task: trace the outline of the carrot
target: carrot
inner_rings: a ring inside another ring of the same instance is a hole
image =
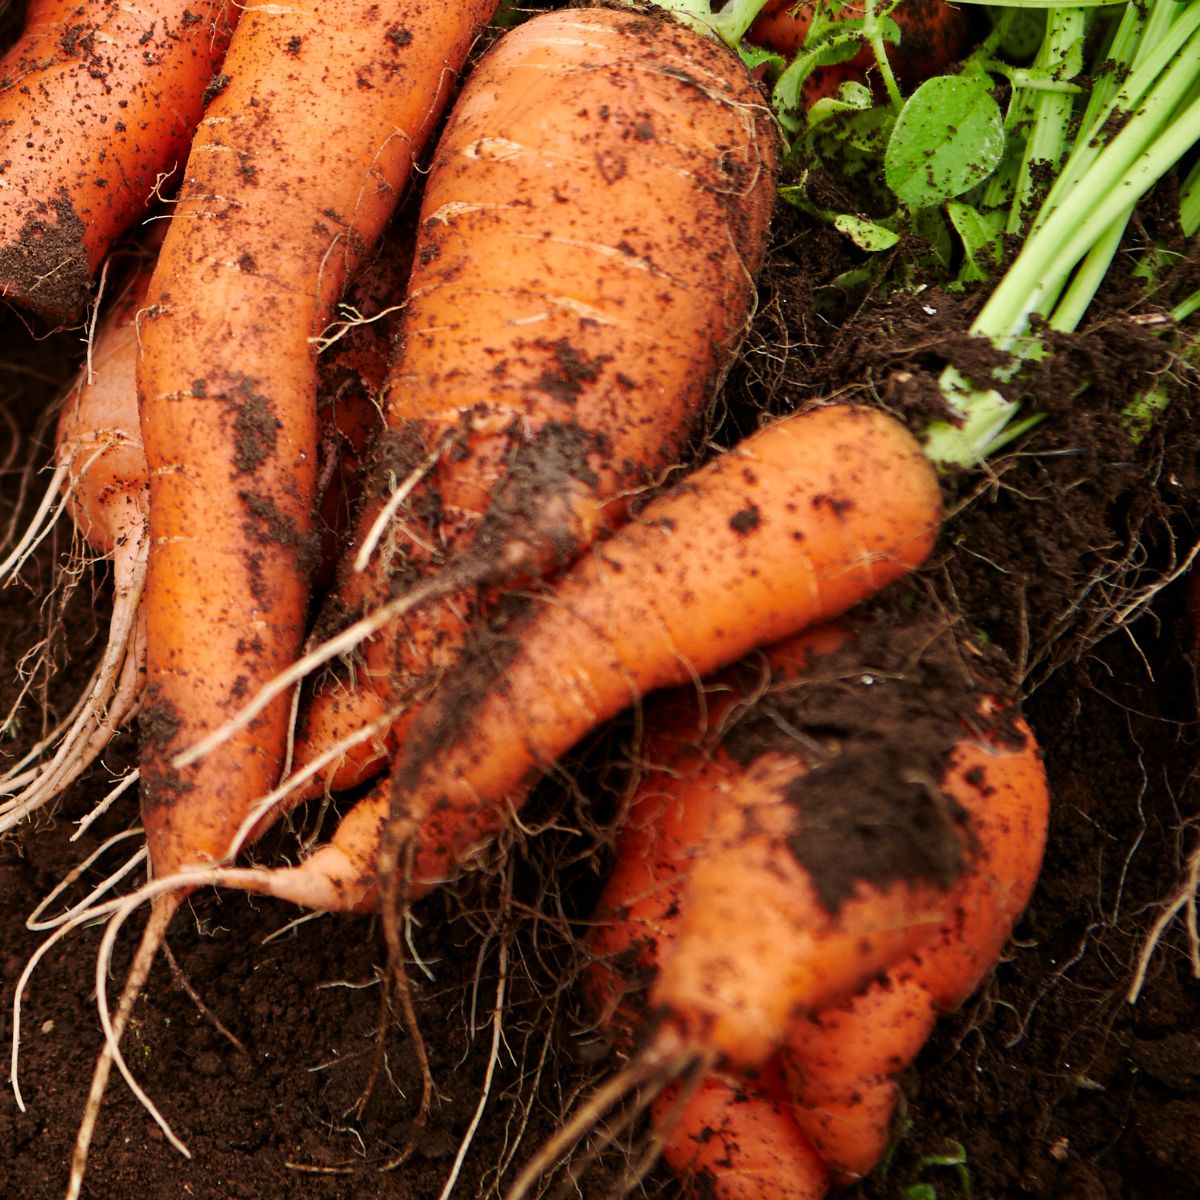
[[[250,801],[271,787],[281,766],[288,706],[282,701],[258,719],[250,736],[179,772],[169,762],[295,656],[303,634],[312,565],[316,462],[316,355],[311,340],[322,332],[349,273],[379,235],[480,25],[490,16],[495,0],[387,9],[331,0],[313,11],[265,6],[244,12],[224,64],[221,92],[213,98],[194,141],[183,184],[140,321],[139,394],[150,477],[150,559],[147,586],[147,700],[142,713],[142,807],[155,874],[171,874],[184,865],[222,860]]]
[[[315,554],[314,515],[317,479],[316,348],[348,277],[369,251],[388,219],[480,27],[493,13],[496,0],[365,8],[348,0],[326,0],[316,8],[264,5],[244,11],[196,138],[140,319],[139,408],[150,478],[149,557],[146,587],[146,687],[140,718],[141,811],[152,873],[159,878],[224,860],[254,800],[273,786],[284,762],[289,708],[284,697],[259,714],[249,732],[186,768],[172,766],[173,757],[216,726],[296,657],[304,634]],[[114,1049],[184,889],[157,897],[95,1073],[72,1167],[70,1195],[77,1196]]]
[[[914,742],[953,740],[935,797],[927,767],[907,745],[858,735],[854,710],[881,709],[880,694],[934,687],[945,669],[858,646],[863,628],[825,629],[769,649],[770,674],[747,667],[713,681],[702,711],[693,693],[659,706],[646,756],[652,768],[639,785],[617,845],[617,865],[606,889],[591,944],[599,959],[588,980],[591,1001],[603,1023],[616,1022],[626,1043],[649,1016],[658,1023],[644,1059],[684,1046],[738,1074],[715,1076],[718,1093],[739,1085],[770,1112],[783,1094],[793,1101],[791,1123],[773,1115],[776,1153],[795,1157],[793,1178],[820,1196],[827,1178],[811,1169],[814,1151],[843,1183],[870,1170],[886,1149],[898,1093],[893,1076],[913,1061],[939,1013],[961,1003],[995,961],[1036,882],[1048,815],[1045,779],[1029,729],[1005,706],[975,688],[951,702],[948,722],[918,712],[893,726],[893,737]],[[924,866],[901,887],[928,894],[919,875],[944,882],[938,924],[913,926],[908,902],[896,904],[889,940],[906,931],[913,943],[890,960],[858,900],[879,881],[838,882],[835,875],[888,868],[900,837],[928,837]],[[702,1145],[721,1128],[718,1106],[689,1106],[673,1128],[666,1096],[654,1105],[673,1166],[691,1143]],[[876,785],[861,771],[863,745],[869,759],[881,759],[894,814],[862,801]],[[857,938],[877,969],[868,972],[837,944]],[[708,1194],[726,1200],[747,1194],[718,1175]],[[836,808],[823,793],[822,774],[834,780]],[[958,863],[946,856],[948,835],[959,844]],[[772,840],[773,854],[746,854]],[[922,635],[917,645],[936,646],[936,634]],[[833,657],[849,637],[852,653]],[[903,697],[903,713],[921,696]],[[953,714],[975,694],[959,721]]]
[[[638,756],[645,772],[619,818],[615,862],[597,911],[588,946],[595,959],[584,980],[589,1006],[623,1046],[631,1048],[644,1021],[645,1000],[641,993],[658,972],[662,950],[673,941],[692,862],[709,845],[713,822],[723,809],[731,808],[730,762],[713,760],[712,753],[722,731],[768,690],[772,681],[812,675],[818,660],[841,649],[847,643],[847,628],[835,622],[816,625],[793,637],[771,644],[766,652],[766,672],[750,658],[744,668],[728,671],[711,680],[701,695],[681,690],[656,698],[648,716],[650,737]]]
[[[843,1183],[868,1172],[886,1151],[900,1092],[894,1077],[915,1060],[938,1014],[955,1009],[974,991],[995,962],[1032,893],[1039,872],[1048,821],[1048,801],[1044,774],[1027,727],[1015,718],[1011,731],[1027,739],[1024,747],[981,740],[960,742],[950,764],[947,787],[964,809],[974,843],[953,896],[952,919],[910,959],[892,968],[885,980],[873,982],[863,993],[792,1026],[782,1055],[796,1102],[794,1116]]]
[[[456,595],[380,632],[363,646],[353,677],[325,683],[308,707],[296,754],[300,765],[416,695],[457,658],[468,628],[497,584],[554,571],[576,558],[600,531],[621,521],[627,504],[677,461],[706,412],[744,332],[773,207],[778,137],[763,99],[738,60],[715,41],[693,35],[665,16],[588,9],[544,14],[509,33],[475,69],[440,141],[425,190],[415,264],[385,400],[389,428],[376,469],[375,499],[364,512],[352,562],[371,537],[381,546],[364,572],[347,566],[337,597],[338,617],[354,618],[379,607],[395,593],[442,573],[463,576]],[[384,767],[404,725],[347,753],[325,783],[335,791],[360,783]],[[376,527],[398,489],[425,462],[427,470],[381,535]]]
[[[220,0],[144,0],[135,6],[110,0],[30,0],[24,31],[0,63],[0,294],[58,322],[76,317],[90,298],[92,275],[118,236],[142,214],[185,154],[203,110],[205,90],[223,59],[236,9]]]
[[[822,1200],[831,1186],[828,1168],[794,1120],[786,1102],[725,1074],[713,1071],[703,1077],[692,1096],[685,1096],[681,1105],[679,1085],[666,1088],[651,1104],[651,1122],[662,1130],[662,1156],[681,1179],[688,1200]]]
[[[143,305],[154,263],[148,258],[123,282],[117,298],[96,330],[87,363],[61,404],[56,439],[57,467],[41,509],[9,559],[17,566],[28,548],[43,537],[58,514],[48,502],[62,489],[62,504],[90,549],[113,565],[113,606],[107,645],[87,692],[74,707],[68,720],[0,777],[0,831],[14,827],[57,798],[98,756],[140,705],[145,671],[145,617],[140,604],[146,573],[149,475],[140,433],[135,379],[138,345],[135,321]],[[361,320],[345,329],[319,360],[319,422],[321,431],[318,527],[322,540],[317,580],[328,584],[355,500],[364,450],[379,420],[374,402],[388,357],[385,324]],[[407,258],[389,245],[385,254],[368,265],[352,286],[353,312],[381,307],[380,297]],[[150,238],[140,251],[157,250],[162,240]]]
[[[332,841],[299,866],[274,872],[265,891],[317,909],[367,909],[378,904],[377,881],[390,887],[401,846],[412,838],[415,861],[405,888],[414,899],[451,874],[503,822],[521,787],[598,724],[651,690],[704,675],[750,651],[843,611],[920,564],[933,544],[941,513],[938,482],[917,444],[900,424],[873,410],[831,406],[792,416],[762,430],[653,501],[500,633],[483,637],[414,723],[391,784],[379,785],[344,818]]]

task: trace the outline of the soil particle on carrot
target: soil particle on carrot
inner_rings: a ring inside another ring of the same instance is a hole
[[[890,599],[888,607],[875,605],[876,619],[855,624],[856,639],[820,659],[815,672],[791,683],[770,687],[753,709],[731,725],[720,743],[732,759],[745,767],[771,750],[794,750],[798,737],[811,761],[808,772],[791,786],[790,801],[798,805],[800,828],[788,844],[809,875],[827,911],[837,912],[860,880],[882,888],[899,881],[923,881],[945,889],[952,885],[961,869],[960,811],[938,784],[967,721],[975,725],[981,687],[965,663],[952,629],[943,622],[912,622]],[[743,681],[753,668],[743,668]]]
[[[750,533],[757,528],[762,518],[758,505],[750,504],[733,515],[730,519],[730,528],[740,534]]]
[[[601,355],[589,358],[586,353],[574,347],[565,336],[551,343],[534,342],[535,349],[552,351],[554,364],[544,369],[532,386],[555,400],[568,404],[572,403],[582,394],[585,384],[596,383],[604,366],[612,361],[612,355]]]
[[[601,482],[594,465],[610,457],[611,440],[605,432],[589,430],[573,422],[549,421],[530,438],[521,436],[514,430],[514,447],[506,458],[504,480],[479,525],[472,554],[487,555],[525,539],[536,545],[535,558],[549,562],[552,569],[568,565],[580,553],[579,536],[562,501],[577,484],[593,493]],[[502,574],[489,580],[490,587],[506,582]],[[639,486],[635,471],[630,471],[630,486]],[[648,472],[641,474],[640,487],[649,484]],[[518,573],[527,569],[520,563],[514,568]]]
[[[54,199],[36,203],[12,241],[0,247],[0,279],[10,281],[4,285],[6,291],[15,291],[30,298],[30,305],[35,311],[58,312],[80,311],[91,295],[91,265],[83,245],[84,225],[75,210],[65,188],[61,188]]]
[[[219,73],[214,75],[206,87],[202,95],[202,103],[205,108],[219,95],[223,92],[230,82],[230,75]]]
[[[179,730],[181,722],[175,707],[170,701],[159,698],[157,685],[151,684],[146,690],[145,698],[139,715],[139,733],[141,738],[160,745],[169,745]]]
[[[236,475],[252,474],[278,451],[278,432],[283,428],[282,422],[272,413],[270,398],[256,390],[254,381],[243,376],[232,393],[238,399],[230,404],[234,414],[235,446],[233,464]],[[203,390],[207,390],[204,381],[200,381]]]

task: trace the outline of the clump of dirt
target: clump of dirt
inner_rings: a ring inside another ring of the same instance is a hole
[[[923,881],[948,890],[963,868],[959,824],[962,814],[953,798],[929,782],[942,779],[965,725],[978,724],[979,685],[948,622],[931,619],[903,602],[907,589],[901,587],[845,624],[847,643],[810,659],[803,674],[789,683],[774,683],[724,735],[721,748],[742,767],[773,751],[794,756],[801,746],[806,770],[787,791],[799,814],[800,832],[788,841],[828,912],[838,912],[861,880],[883,889],[899,881]]]
[[[1106,282],[1078,333],[1041,331],[1048,352],[1004,387],[1024,416],[1041,415],[1040,423],[979,470],[944,480],[950,514],[938,559],[938,592],[945,607],[963,614],[983,640],[1011,655],[1013,676],[1027,693],[1145,607],[1158,588],[1173,580],[1197,544],[1200,503],[1200,397],[1195,366],[1184,360],[1164,309],[1123,277]],[[842,291],[827,282],[856,261],[834,234],[784,210],[778,249],[764,278],[762,314],[738,380],[746,412],[756,401],[774,415],[819,400],[837,399],[880,406],[904,418],[917,433],[946,414],[937,380],[947,365],[979,381],[1004,359],[989,343],[964,333],[987,294],[979,288],[953,292],[931,285],[899,293],[862,295]],[[1161,408],[1143,426],[1130,411],[1134,401],[1157,392]],[[1196,266],[1183,259],[1171,284],[1192,287]]]

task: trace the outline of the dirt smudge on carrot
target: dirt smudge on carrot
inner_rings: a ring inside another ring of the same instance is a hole
[[[242,490],[237,494],[248,515],[243,528],[249,542],[262,546],[279,546],[293,549],[298,569],[306,574],[315,569],[319,552],[318,537],[311,531],[300,532],[293,517],[281,511],[270,497]]]
[[[585,384],[597,382],[605,364],[612,360],[612,355],[601,355],[589,358],[586,353],[571,345],[565,337],[550,343],[542,342],[533,343],[537,349],[552,351],[555,363],[545,369],[537,381],[536,387],[555,400],[568,404],[574,403],[583,391]]]
[[[272,410],[270,400],[255,389],[255,381],[242,375],[234,381],[236,415],[234,420],[235,440],[234,468],[238,475],[252,474],[277,452],[278,431],[284,426]]]
[[[761,521],[761,513],[759,507],[755,504],[750,504],[733,515],[730,520],[730,527],[735,533],[746,534],[751,532],[758,527]]]
[[[22,294],[28,296],[28,306],[39,312],[78,311],[91,299],[90,265],[83,243],[84,225],[74,209],[66,189],[62,188],[53,200],[39,202],[35,212],[27,217],[16,239],[0,249],[0,278],[12,279]]]
[[[871,621],[857,624],[858,638],[814,661],[805,676],[780,685],[768,680],[768,695],[730,727],[721,744],[730,757],[744,766],[773,751],[795,751],[798,739],[811,765],[787,790],[787,798],[799,808],[799,831],[789,839],[789,847],[810,876],[825,909],[836,914],[861,881],[883,889],[896,882],[926,882],[945,889],[954,885],[962,870],[961,810],[939,785],[966,722],[976,724],[981,685],[964,662],[951,626],[943,622],[898,620],[879,604]],[[763,670],[761,664],[739,671]]]

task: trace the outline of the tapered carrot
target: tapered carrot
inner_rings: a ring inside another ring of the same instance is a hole
[[[282,702],[260,717],[248,734],[180,773],[168,762],[295,657],[302,638],[313,559],[313,514],[316,480],[316,338],[328,321],[348,274],[384,227],[453,78],[495,0],[386,9],[332,0],[312,9],[261,7],[244,12],[223,68],[223,90],[213,98],[193,145],[181,190],[139,325],[142,349],[139,382],[142,424],[151,474],[147,694],[142,719],[143,815],[156,874],[223,858],[250,799],[270,789],[281,766],[287,706]]]
[[[145,669],[145,616],[141,603],[146,574],[149,476],[140,430],[135,380],[138,346],[136,326],[161,238],[143,247],[146,259],[118,285],[118,295],[95,331],[86,364],[61,404],[56,441],[56,469],[40,511],[0,570],[17,563],[65,508],[89,549],[112,564],[113,600],[107,645],[87,691],[60,727],[0,776],[0,832],[13,827],[56,799],[100,754],[141,703]],[[386,324],[360,322],[346,329],[320,357],[318,414],[321,430],[318,529],[321,543],[317,581],[328,583],[349,523],[366,446],[378,429],[378,413],[373,400],[381,383],[387,360]],[[352,288],[353,305],[371,312],[383,307],[383,295],[394,294],[399,269],[407,262],[407,248],[393,242],[359,274]],[[61,510],[49,502],[62,491]]]
[[[142,0],[136,6],[111,0],[30,0],[24,31],[0,62],[0,295],[58,321],[76,317],[91,296],[91,278],[117,236],[147,211],[161,184],[181,165],[204,106],[205,90],[221,65],[237,10],[225,0]]]
[[[892,1076],[912,1062],[940,1012],[961,1003],[995,962],[1036,881],[1048,816],[1045,777],[1029,730],[1010,709],[971,686],[948,698],[935,684],[947,671],[927,651],[912,662],[858,649],[856,626],[818,631],[768,649],[769,673],[748,668],[713,681],[702,708],[692,692],[652,712],[647,767],[617,844],[617,860],[590,943],[599,957],[587,982],[600,1021],[617,1025],[625,1042],[652,1021],[647,1059],[690,1046],[697,1057],[737,1070],[741,1086],[765,1105],[789,1097],[794,1109],[772,1132],[776,1155],[795,1156],[793,1177],[823,1194],[825,1180],[812,1174],[813,1151],[844,1182],[871,1170],[887,1148],[898,1092]],[[689,1107],[676,1125],[664,1097],[655,1106],[661,1134],[675,1155],[718,1135],[720,1109]],[[891,892],[892,926],[864,899],[903,862],[918,870]],[[724,1200],[745,1194],[738,1170],[711,1180],[711,1195]],[[944,768],[922,759],[950,741]],[[942,879],[941,901],[919,879],[932,866],[927,883]],[[881,785],[889,789],[890,813],[872,798]],[[933,926],[909,902],[923,893]],[[880,699],[898,694],[903,722]],[[869,721],[876,707],[887,716],[876,732]],[[945,857],[946,836],[960,845],[956,856]],[[944,721],[935,719],[938,701],[949,705]],[[729,1078],[718,1074],[713,1084],[728,1093]],[[935,646],[935,630],[916,644]],[[830,658],[843,642],[852,653]]]
[[[626,504],[673,464],[707,412],[746,327],[773,206],[778,137],[762,96],[735,55],[664,17],[600,9],[543,14],[511,32],[477,65],[442,135],[425,189],[416,259],[385,400],[390,433],[380,452],[374,501],[365,510],[351,564],[370,540],[378,547],[365,570],[347,566],[336,598],[339,617],[356,617],[439,572],[465,577],[458,594],[380,632],[360,648],[351,680],[325,684],[308,707],[296,755],[301,764],[415,694],[457,659],[469,624],[489,602],[485,586],[557,570],[577,557],[599,531],[621,520]],[[401,733],[348,751],[327,785],[349,787],[383,768]],[[424,469],[405,501],[395,505],[396,491]]]
[[[378,787],[345,817],[332,842],[299,866],[274,873],[269,891],[313,908],[370,908],[377,903],[376,883],[395,871],[401,846],[411,838],[416,855],[408,890],[416,897],[452,873],[504,821],[523,784],[549,766],[584,733],[653,689],[704,675],[748,652],[843,611],[920,564],[933,544],[941,514],[939,485],[918,444],[897,421],[871,410],[832,406],[789,417],[761,431],[647,505],[638,517],[578,563],[548,595],[532,599],[525,617],[480,643],[443,686],[412,728],[391,785]]]

